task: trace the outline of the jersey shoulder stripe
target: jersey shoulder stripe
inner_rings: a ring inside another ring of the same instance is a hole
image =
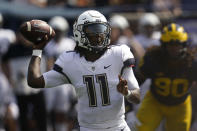
[[[134,58],[130,58],[126,60],[123,64],[123,66],[121,70],[121,76],[123,74],[123,70],[127,67],[134,67],[135,63],[135,59]]]
[[[66,51],[66,53],[71,53],[76,51],[71,51],[73,50],[69,51]]]
[[[135,65],[135,59],[133,58],[129,58],[131,59],[126,59],[128,60],[124,61],[124,66],[127,67],[134,67]]]
[[[61,74],[66,77],[66,78],[70,84],[72,84],[70,79],[69,78],[62,70],[63,70],[62,67],[58,66],[60,65],[54,64],[53,70]]]

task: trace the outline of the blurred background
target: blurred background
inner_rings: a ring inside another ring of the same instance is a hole
[[[130,23],[130,26],[135,34],[139,32],[137,30],[139,17],[141,17],[144,13],[148,12],[152,12],[156,14],[160,19],[162,25],[175,20],[179,23],[184,24],[188,30],[192,33],[196,31],[195,22],[197,16],[196,12],[197,8],[197,0],[0,0],[0,11],[4,17],[4,27],[10,28],[16,31],[19,25],[24,21],[32,19],[41,19],[47,21],[52,17],[57,15],[65,17],[68,21],[71,26],[73,22],[80,13],[88,9],[95,9],[99,11],[109,18],[112,14],[120,14],[126,17]],[[72,31],[72,28],[69,29]]]
[[[25,45],[20,42],[20,37],[18,34],[19,27],[23,22],[34,19],[40,19],[49,23],[56,30],[56,38],[49,43],[44,52],[42,63],[42,70],[43,72],[51,69],[54,62],[62,51],[74,49],[75,43],[72,37],[72,25],[76,18],[84,11],[90,9],[94,9],[99,11],[104,14],[111,24],[112,30],[112,34],[111,38],[112,44],[127,44],[132,50],[138,62],[148,47],[152,45],[159,45],[160,32],[163,26],[171,22],[175,22],[184,26],[187,32],[189,32],[189,40],[191,48],[195,48],[197,45],[197,0],[0,0],[0,61],[1,65],[0,76],[0,131],[78,131],[77,114],[77,105],[76,94],[73,89],[72,85],[65,85],[62,87],[58,87],[55,89],[39,90],[28,87],[26,80],[27,70],[27,66],[31,57],[32,49],[29,45]],[[193,95],[193,117],[191,131],[196,131],[197,129],[196,115],[197,109],[195,102],[197,102],[197,96],[194,90]],[[135,114],[136,106],[127,103],[126,112],[127,110],[127,118],[132,118]],[[127,119],[127,121],[132,128],[132,119]],[[148,79],[143,86],[148,87],[149,83]],[[142,95],[146,92],[147,88],[143,88]],[[162,126],[158,130],[164,130]],[[63,87],[65,86],[70,86],[67,88]],[[68,43],[66,45],[61,43]]]

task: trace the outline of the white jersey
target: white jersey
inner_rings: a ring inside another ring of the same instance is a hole
[[[14,43],[16,41],[16,37],[15,32],[9,29],[2,29],[1,27],[0,32],[0,40],[2,38],[6,38],[9,42],[10,43]]]
[[[74,50],[76,44],[74,40],[70,38],[64,37],[66,38],[62,38],[58,43],[53,40],[50,41],[45,48],[46,55],[49,57],[54,56],[52,57],[56,56],[59,56],[62,52],[66,51],[70,51]]]
[[[156,37],[156,39],[153,35],[151,38],[149,38],[146,36],[142,34],[140,34],[135,37],[138,42],[143,46],[145,50],[150,47],[152,46],[156,46],[155,45],[157,46],[160,45],[159,38]]]
[[[51,89],[48,89],[44,90],[45,95],[46,99],[46,107],[48,112],[50,112],[52,110],[59,111],[67,113],[71,106],[70,99],[76,96],[75,92],[73,92],[73,88],[75,88],[70,84],[65,84]],[[66,37],[62,37],[57,43],[55,40],[51,40],[47,45],[45,48],[46,57],[49,58],[56,58],[62,53],[68,51],[73,51],[76,45],[75,41],[73,39]]]
[[[16,103],[15,97],[11,87],[10,86],[7,79],[4,74],[0,71],[0,119],[1,119],[5,116],[7,109],[8,105],[14,118],[17,118],[18,116],[18,107]],[[1,121],[0,123],[1,125]]]
[[[124,115],[125,111],[124,98],[122,94],[117,91],[117,85],[119,82],[118,76],[121,72],[122,67],[123,67],[127,60],[135,59],[133,55],[130,51],[129,47],[125,45],[119,46],[113,46],[106,51],[104,55],[94,62],[88,62],[84,57],[80,57],[76,52],[66,52],[61,55],[57,60],[55,64],[60,67],[56,71],[60,72],[68,77],[70,81],[75,87],[78,98],[78,119],[80,126],[84,127],[95,128],[106,128],[113,127],[124,121]],[[50,77],[51,70],[43,74],[45,81],[45,87],[52,87],[59,84],[63,84],[65,81],[65,76],[61,75],[62,77],[57,76],[60,79],[55,79]],[[136,80],[133,74],[133,77],[128,79],[134,84],[128,87],[131,89],[138,88],[138,85],[136,85]]]
[[[46,107],[48,112],[53,111],[51,110],[55,110],[57,112],[61,112],[68,113],[69,110],[71,106],[71,100],[76,99],[76,94],[74,90],[74,87],[72,85],[68,84],[66,84],[53,88],[49,88],[43,91],[45,91],[45,92],[47,104]]]
[[[35,89],[28,86],[27,81],[27,73],[28,67],[24,65],[28,65],[28,61],[29,62],[31,58],[30,56],[25,56],[27,57],[23,57],[15,58],[10,60],[10,68],[12,71],[11,76],[14,83],[14,92],[18,95],[25,95],[34,94],[40,92],[40,89]],[[44,72],[45,70],[46,65],[45,64],[45,60],[43,56],[42,59],[43,57],[41,64],[41,72]]]
[[[3,53],[7,52],[9,45],[15,42],[16,41],[16,37],[15,32],[9,29],[5,29],[1,28],[0,31],[0,58]]]

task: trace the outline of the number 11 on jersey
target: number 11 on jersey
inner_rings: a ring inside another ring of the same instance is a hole
[[[105,106],[110,105],[110,101],[109,90],[108,86],[107,77],[105,73],[104,74],[100,74],[93,76],[95,75],[87,75],[83,76],[83,80],[84,84],[86,84],[88,96],[89,98],[89,106],[92,107],[97,107],[97,100],[95,86],[94,78],[96,78],[96,82],[100,85],[100,89],[102,101],[102,106]]]

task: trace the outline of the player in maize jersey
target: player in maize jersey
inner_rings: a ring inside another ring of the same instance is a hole
[[[191,107],[191,96],[189,92],[191,86],[193,82],[197,80],[197,63],[194,59],[194,52],[190,51],[188,47],[188,35],[185,31],[183,27],[175,23],[171,23],[163,28],[163,31],[160,40],[161,42],[161,46],[156,46],[149,49],[141,62],[140,68],[141,76],[138,83],[142,83],[146,78],[150,78],[152,81],[150,89],[146,94],[138,111],[137,116],[139,121],[138,126],[138,131],[154,131],[162,120],[165,119],[165,127],[167,131],[189,131],[190,127],[192,110]]]
[[[138,83],[133,73],[132,66],[134,66],[134,57],[127,45],[116,46],[114,45],[110,46],[110,35],[111,29],[104,15],[97,11],[93,10],[88,10],[81,14],[73,25],[73,33],[77,44],[74,51],[66,52],[62,53],[56,61],[53,69],[41,75],[40,70],[40,60],[41,51],[47,43],[47,36],[45,42],[35,45],[32,58],[29,65],[28,74],[28,83],[31,87],[44,88],[48,88],[71,82],[74,86],[78,97],[78,119],[81,131],[130,131],[128,126],[125,121],[124,112],[125,114],[124,95],[130,102],[139,103],[139,88]]]

